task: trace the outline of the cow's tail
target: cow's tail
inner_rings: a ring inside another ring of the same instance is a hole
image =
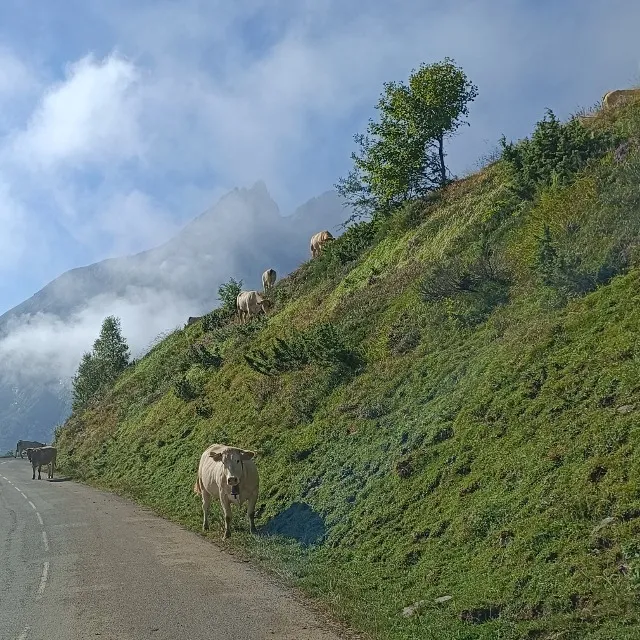
[[[195,494],[200,495],[202,494],[202,488],[200,479],[199,474],[194,485],[193,490]]]

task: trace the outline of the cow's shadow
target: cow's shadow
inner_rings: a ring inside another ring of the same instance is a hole
[[[49,483],[50,482],[55,483],[62,482],[66,482],[71,481],[71,478],[69,477],[55,477],[51,479],[47,479]]]
[[[305,546],[318,544],[322,541],[326,533],[326,526],[322,517],[307,504],[296,502],[272,519],[261,529],[261,533],[268,535],[279,535],[294,539]]]

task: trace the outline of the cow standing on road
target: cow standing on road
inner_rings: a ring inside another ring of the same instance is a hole
[[[16,448],[16,453],[14,457],[18,457],[23,458],[23,453],[29,448],[35,448],[42,447],[46,446],[46,443],[36,442],[38,441],[34,441],[18,440]]]
[[[33,472],[32,479],[35,480],[36,466],[38,470],[38,480],[41,480],[41,467],[46,464],[48,468],[48,479],[53,479],[54,475],[54,471],[57,454],[57,448],[50,446],[45,446],[38,448],[28,448],[28,455],[32,465]]]
[[[199,465],[197,478],[194,488],[194,492],[202,497],[203,521],[203,531],[209,530],[208,513],[212,497],[218,497],[224,514],[225,524],[223,539],[230,537],[231,511],[231,504],[242,505],[246,500],[248,504],[247,511],[251,533],[256,533],[254,519],[256,502],[258,497],[259,485],[258,471],[254,460],[255,452],[232,447],[220,444],[213,444],[202,453]]]

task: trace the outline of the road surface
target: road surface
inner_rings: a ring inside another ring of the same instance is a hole
[[[303,640],[338,640],[337,632],[292,594],[249,565],[230,556],[206,540],[119,497],[68,481],[47,481],[44,467],[41,481],[31,479],[31,466],[26,459],[0,459],[0,639],[5,640],[147,640],[246,640],[261,639]]]

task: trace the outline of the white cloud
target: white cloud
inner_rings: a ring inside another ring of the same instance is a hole
[[[170,202],[166,206],[151,195],[121,182],[114,185],[112,180],[107,180],[92,189],[87,189],[77,184],[54,180],[48,190],[60,215],[58,222],[70,236],[92,254],[104,258],[128,255],[154,247],[166,241],[178,232],[182,225]],[[200,203],[203,199],[201,194],[199,198],[190,192],[188,202]]]
[[[581,105],[596,102],[604,88],[625,82],[637,69],[637,53],[629,37],[614,37],[613,13],[640,17],[630,0],[615,0],[614,6],[599,0],[575,15],[571,5],[536,7],[500,0],[494,3],[462,1],[445,9],[436,2],[372,3],[364,10],[329,0],[318,2],[255,2],[249,6],[191,0],[136,5],[116,0],[107,7],[94,2],[91,11],[110,28],[112,53],[102,59],[89,54],[68,65],[64,78],[46,88],[24,127],[15,133],[9,151],[0,139],[0,160],[18,185],[48,203],[49,212],[77,242],[88,242],[96,259],[151,245],[172,228],[168,218],[182,221],[201,210],[203,200],[191,198],[194,191],[214,192],[264,179],[284,212],[330,186],[348,168],[353,133],[364,128],[385,80],[405,78],[412,67],[452,54],[480,87],[480,96],[471,109],[471,126],[451,143],[449,159],[458,170],[471,164],[502,134],[525,135],[547,105],[565,114]],[[119,225],[106,222],[123,203],[134,228],[128,239]],[[566,28],[571,19],[581,26],[568,37]]]
[[[179,230],[179,226],[166,209],[162,207],[148,195],[137,190],[133,190],[128,193],[116,194],[106,206],[99,211],[97,218],[85,230],[90,241],[95,242],[97,238],[106,237],[111,239],[111,253],[115,256],[127,255],[138,251],[143,247],[156,246],[168,240]]]
[[[68,66],[65,80],[48,88],[24,130],[16,135],[13,145],[13,150],[25,165],[38,169],[51,169],[59,165],[76,167],[85,162],[103,163],[126,160],[141,154],[142,146],[139,130],[140,107],[135,87],[139,79],[139,72],[133,64],[115,53],[102,60],[95,60],[94,55],[89,55]]]
[[[55,315],[46,313],[19,317],[8,326],[8,334],[0,340],[0,362],[4,363],[0,374],[7,380],[18,383],[22,380],[42,380],[69,379],[77,369],[82,353],[90,350],[99,333],[102,321],[108,315],[115,315],[121,318],[122,330],[134,356],[147,348],[154,337],[171,328],[183,325],[190,309],[188,301],[177,299],[175,295],[131,287],[125,296],[118,298],[108,295],[98,296],[88,301],[86,308],[64,321]]]

